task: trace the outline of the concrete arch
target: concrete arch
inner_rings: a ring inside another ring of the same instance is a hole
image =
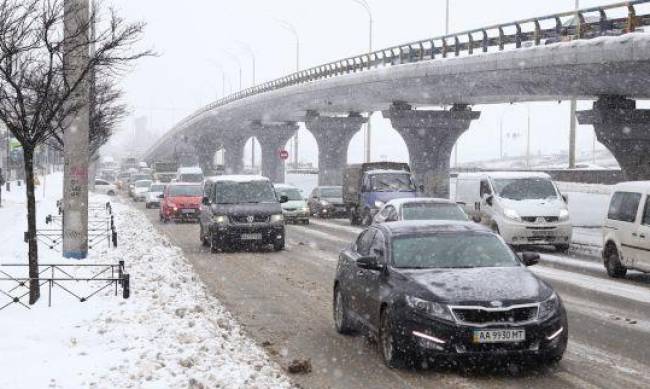
[[[408,148],[402,135],[392,127],[391,122],[380,115],[373,115],[372,121],[371,136],[371,161],[380,161],[384,160],[402,162],[409,162],[409,157]],[[354,134],[347,147],[348,164],[364,162],[364,155],[363,151],[365,142],[365,125],[360,130]]]

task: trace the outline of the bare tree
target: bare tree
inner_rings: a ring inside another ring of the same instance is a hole
[[[73,117],[80,108],[80,104],[75,102],[74,96],[88,85],[89,75],[94,72],[108,74],[122,70],[126,65],[151,53],[147,51],[135,51],[134,46],[142,36],[144,27],[143,23],[127,23],[111,10],[104,20],[100,19],[98,9],[94,9],[88,23],[80,25],[76,31],[64,31],[64,0],[0,0],[0,119],[22,146],[24,157],[27,202],[28,248],[30,287],[30,304],[34,304],[40,297],[38,274],[38,251],[36,237],[36,210],[34,192],[34,155],[36,147],[48,143],[61,127]],[[88,50],[94,48],[87,61],[73,73],[64,59],[64,50]],[[91,37],[91,26],[97,26],[92,39],[82,39],[84,47],[74,46],[80,36]],[[68,7],[67,12],[75,12]],[[78,78],[71,79],[71,74]]]

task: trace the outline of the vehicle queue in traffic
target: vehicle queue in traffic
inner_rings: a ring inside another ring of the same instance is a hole
[[[286,236],[285,223],[309,224],[309,218],[349,217],[351,223],[365,225],[355,240],[340,253],[333,286],[333,321],[337,332],[347,335],[370,333],[378,340],[380,353],[388,367],[427,365],[440,358],[481,357],[526,358],[545,364],[559,362],[566,350],[569,334],[566,312],[561,299],[553,287],[527,269],[540,261],[539,254],[525,250],[540,245],[550,245],[561,251],[567,251],[571,237],[571,224],[567,205],[568,201],[548,175],[541,173],[482,173],[462,174],[457,177],[451,200],[420,197],[407,164],[376,163],[349,167],[342,186],[315,187],[306,200],[298,188],[283,184],[272,184],[268,178],[251,175],[226,175],[197,179],[197,169],[191,170],[191,182],[182,182],[182,175],[164,186],[137,175],[131,184],[134,200],[145,199],[147,207],[159,205],[160,221],[196,221],[199,225],[199,240],[214,253],[268,245],[278,252],[285,248]],[[650,237],[650,182],[618,185],[612,195],[605,227],[604,262],[608,273],[614,277],[624,276],[627,268],[650,272],[649,253],[646,237]],[[142,197],[136,189],[144,185],[144,180],[150,191]]]

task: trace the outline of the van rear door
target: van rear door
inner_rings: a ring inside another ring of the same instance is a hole
[[[633,236],[635,249],[634,250],[634,258],[635,266],[640,270],[650,272],[650,194],[646,194],[641,211],[640,224],[639,222],[637,230]]]
[[[618,191],[613,194],[610,203],[605,228],[613,230],[618,238],[621,247],[621,251],[620,255],[622,264],[627,267],[635,267],[635,244],[637,243],[634,235],[638,235],[636,222],[642,195],[636,192],[630,192]]]

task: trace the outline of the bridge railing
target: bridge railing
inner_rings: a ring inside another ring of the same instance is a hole
[[[605,6],[588,8],[480,28],[403,44],[352,57],[346,58],[307,69],[236,92],[204,107],[182,120],[175,128],[180,128],[206,112],[244,98],[292,86],[342,75],[384,67],[465,55],[472,55],[478,52],[486,53],[492,50],[503,51],[508,45],[517,48],[534,46],[576,39],[587,39],[603,36],[618,35],[635,32],[639,27],[650,26],[650,13],[638,15],[637,7],[642,4],[649,4],[650,0],[631,0]],[[610,13],[623,13],[623,16],[611,17]]]

